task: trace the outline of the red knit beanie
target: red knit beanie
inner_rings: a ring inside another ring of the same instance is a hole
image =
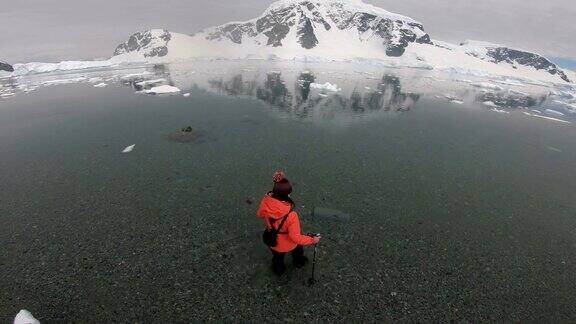
[[[291,184],[282,171],[276,171],[273,176],[274,185],[273,188],[272,192],[274,196],[287,198],[292,192],[292,186]]]

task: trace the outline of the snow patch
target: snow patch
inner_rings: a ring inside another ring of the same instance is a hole
[[[489,82],[478,82],[471,84],[475,87],[486,89],[495,90],[503,90],[503,88],[499,86]]]

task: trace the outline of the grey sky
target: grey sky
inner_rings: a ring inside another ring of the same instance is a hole
[[[230,21],[246,20],[258,16],[272,1],[268,0],[43,0],[5,0],[0,6],[0,33],[3,37],[0,49],[0,59],[13,63],[33,61],[57,61],[69,59],[90,59],[110,56],[116,45],[126,40],[133,32],[150,28],[166,28],[174,32],[192,33],[205,27],[221,24]],[[387,10],[409,16],[423,23],[432,38],[455,42],[467,39],[484,40],[535,51],[550,57],[561,57],[576,58],[576,25],[574,21],[576,14],[576,1],[572,0],[363,0]]]

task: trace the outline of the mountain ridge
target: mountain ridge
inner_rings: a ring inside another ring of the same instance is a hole
[[[193,34],[176,33],[165,29],[150,29],[132,34],[126,42],[118,45],[109,59],[100,61],[68,61],[57,63],[28,63],[15,65],[13,75],[88,68],[100,68],[135,63],[158,64],[201,59],[232,59],[280,60],[304,62],[350,62],[397,68],[414,68],[480,76],[502,76],[541,82],[561,83],[576,80],[574,73],[563,70],[543,56],[532,52],[489,43],[468,41],[458,44],[452,44],[431,38],[421,23],[409,17],[393,13],[365,3],[361,0],[281,0],[273,3],[258,17],[242,22],[233,22],[205,29]]]
[[[367,4],[360,0],[281,0],[271,4],[260,16],[243,22],[233,22],[205,29],[192,35],[177,34],[166,30],[149,30],[133,34],[128,41],[118,46],[113,56],[118,60],[149,59],[162,60],[208,57],[218,57],[232,59],[248,58],[301,60],[308,61],[320,60],[337,61],[352,59],[370,59],[383,60],[393,64],[405,64],[428,69],[441,68],[452,68],[449,61],[458,62],[457,70],[489,70],[496,69],[498,73],[522,74],[518,70],[527,75],[533,75],[532,70],[544,72],[565,82],[572,82],[567,74],[555,64],[539,54],[484,42],[464,42],[459,45],[433,40],[417,20]],[[498,66],[498,68],[469,59],[477,59]],[[144,44],[138,40],[146,40]]]
[[[15,71],[14,70],[14,68],[10,64],[0,61],[0,71],[11,72]]]

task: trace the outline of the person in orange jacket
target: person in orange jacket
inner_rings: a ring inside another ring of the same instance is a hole
[[[279,171],[274,174],[273,180],[274,182],[273,190],[264,196],[257,212],[257,216],[263,219],[267,228],[273,228],[278,230],[283,218],[287,215],[285,222],[279,230],[278,234],[277,245],[270,248],[273,255],[272,262],[272,269],[278,276],[285,272],[286,268],[284,261],[285,254],[291,252],[294,267],[300,268],[304,266],[308,260],[304,253],[303,245],[304,246],[317,244],[320,240],[320,236],[312,236],[302,235],[298,213],[294,210],[294,204],[290,196],[293,188],[283,172]]]

